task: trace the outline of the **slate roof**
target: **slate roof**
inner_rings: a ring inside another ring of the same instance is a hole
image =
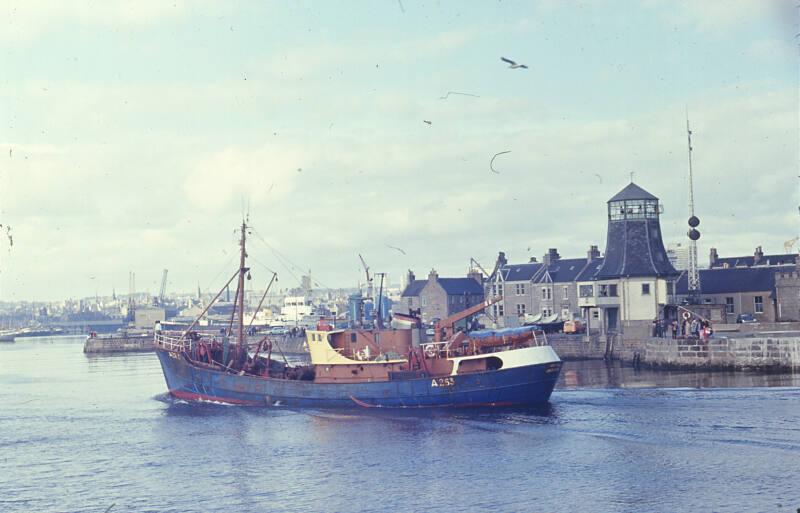
[[[536,262],[536,263],[513,264],[504,266],[500,270],[504,281],[510,281],[514,282],[519,281],[529,281],[537,274],[544,264]]]
[[[588,263],[576,277],[574,281],[590,281],[603,264],[605,258],[597,258]]]
[[[465,294],[478,295],[483,295],[484,291],[482,285],[472,278],[438,278],[438,282],[448,295],[461,295]],[[402,293],[402,297],[418,297],[429,280],[415,280],[408,285]]]
[[[588,258],[578,258],[576,259],[560,259],[548,266],[546,271],[550,276],[552,282],[557,283],[573,282],[586,265]],[[537,278],[536,283],[541,283],[545,281],[545,273],[543,273]]]
[[[606,279],[624,277],[651,276],[677,276],[678,272],[673,267],[667,257],[660,234],[660,226],[658,218],[648,218],[644,219],[633,219],[609,220],[606,247],[603,265],[595,275],[594,279]]]
[[[415,280],[408,284],[402,293],[401,297],[418,297],[424,287],[427,283],[427,280]]]
[[[657,200],[658,198],[643,189],[632,182],[624,188],[609,200],[608,202],[631,200]]]
[[[797,260],[797,254],[781,254],[777,255],[764,255],[757,266],[770,266],[795,264]],[[721,268],[726,264],[730,267],[754,267],[754,256],[750,255],[751,256],[731,257],[718,258],[713,268]]]
[[[476,280],[472,278],[467,277],[463,278],[438,278],[438,282],[448,295],[461,295],[466,294],[479,295],[483,295],[484,291],[482,285]]]
[[[793,266],[723,268],[703,269],[699,270],[701,289],[701,294],[721,294],[745,292],[769,292],[772,298],[775,294],[775,273],[793,270]],[[687,274],[684,270],[679,277],[676,283],[676,295],[688,295]]]

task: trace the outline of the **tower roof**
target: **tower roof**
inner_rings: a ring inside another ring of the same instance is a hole
[[[634,183],[632,182],[624,188],[609,200],[608,202],[631,200],[657,200],[657,198]]]

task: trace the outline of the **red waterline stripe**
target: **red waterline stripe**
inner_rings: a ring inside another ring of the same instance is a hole
[[[170,390],[170,394],[176,398],[188,401],[212,401],[235,405],[258,406],[265,405],[261,403],[253,401],[223,398],[201,394],[192,393],[178,390]]]

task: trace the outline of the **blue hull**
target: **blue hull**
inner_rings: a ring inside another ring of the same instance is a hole
[[[160,361],[170,394],[175,397],[191,401],[209,401],[254,406],[266,406],[283,405],[292,407],[349,408],[357,406],[375,408],[463,407],[524,405],[544,403],[548,401],[559,375],[561,367],[560,361],[501,370],[460,375],[444,378],[425,378],[344,384],[267,378],[244,375],[240,376],[194,365],[181,354],[158,349],[156,353]]]

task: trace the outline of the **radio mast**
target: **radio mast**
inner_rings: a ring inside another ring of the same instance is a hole
[[[688,203],[690,216],[688,220],[688,224],[690,228],[686,235],[690,238],[688,261],[688,293],[691,303],[698,302],[701,289],[701,285],[698,268],[697,241],[700,237],[700,232],[696,229],[700,222],[699,218],[695,216],[694,205],[693,186],[692,152],[693,150],[691,138],[692,134],[689,123],[688,112],[687,110],[686,123],[688,146],[688,186],[689,198]]]

